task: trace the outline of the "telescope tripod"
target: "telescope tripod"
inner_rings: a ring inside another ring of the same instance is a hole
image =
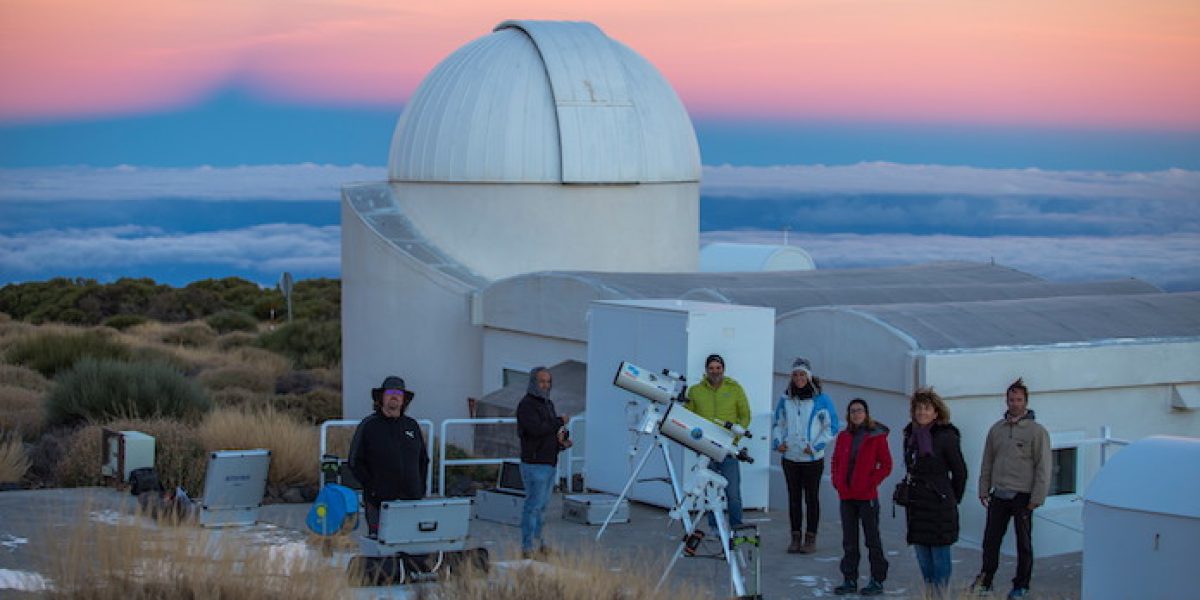
[[[675,468],[668,451],[666,440],[657,433],[653,433],[653,443],[647,447],[634,470],[631,474],[609,512],[596,536],[597,542],[601,537],[634,483],[638,481],[638,477],[650,457],[656,449],[660,450],[664,462],[668,470],[669,482],[671,486],[674,500],[677,506],[683,501],[682,487],[676,474]],[[684,518],[683,522],[685,529],[690,530],[692,524],[689,517]]]
[[[731,531],[726,517],[727,505],[726,489],[728,482],[724,477],[708,468],[709,459],[697,466],[693,484],[678,504],[669,513],[672,519],[680,519],[684,521],[686,530],[683,540],[676,550],[656,586],[656,591],[662,586],[672,569],[699,528],[700,522],[705,513],[710,513],[715,521],[730,574],[730,581],[736,597],[745,597],[747,593],[746,582],[734,551]]]

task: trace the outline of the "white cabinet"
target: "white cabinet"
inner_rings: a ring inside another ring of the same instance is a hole
[[[772,401],[772,376],[774,341],[774,309],[676,300],[593,301],[589,313],[586,431],[587,487],[618,495],[652,439],[630,431],[649,401],[612,385],[620,362],[629,361],[652,371],[671,370],[685,375],[688,385],[698,384],[704,376],[704,359],[711,354],[720,354],[726,362],[726,374],[739,382],[745,390],[751,410],[753,439],[745,444],[755,462],[741,464],[741,489],[744,508],[767,508],[770,461],[768,443]],[[644,467],[628,497],[665,508],[674,504],[662,454],[656,450]],[[695,454],[668,440],[669,453],[686,489]]]

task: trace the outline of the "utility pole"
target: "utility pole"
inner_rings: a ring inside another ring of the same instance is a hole
[[[279,287],[285,298],[287,310],[287,321],[291,323],[293,314],[292,309],[292,292],[294,283],[292,275],[288,272],[284,272],[279,283]]]

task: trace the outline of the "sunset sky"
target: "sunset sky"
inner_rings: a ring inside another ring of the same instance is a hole
[[[694,117],[1022,125],[1092,128],[1200,130],[1200,4],[1194,0],[752,0],[701,1],[651,0],[586,3],[590,8],[573,8],[558,0],[399,2],[392,0],[119,0],[4,0],[0,12],[0,122],[37,122],[171,110],[201,102],[222,88],[238,87],[261,99],[330,106],[400,106],[439,59],[508,18],[589,20],[653,61],[676,88]]]
[[[337,276],[338,188],[349,178],[381,178],[392,131],[406,101],[439,60],[508,19],[588,20],[651,61],[674,87],[692,116],[706,167],[702,192],[702,233],[706,239],[769,239],[787,225],[824,266],[883,264],[904,256],[1002,261],[1056,279],[1137,275],[1173,289],[1200,289],[1200,1],[1191,0],[652,0],[567,3],[557,0],[110,0],[0,0],[0,282],[67,274],[108,278],[146,273],[177,281],[229,271],[269,282],[284,264],[302,274]],[[215,260],[214,245],[231,252]]]

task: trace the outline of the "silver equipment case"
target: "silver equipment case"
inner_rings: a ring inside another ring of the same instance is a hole
[[[583,494],[563,495],[562,519],[588,525],[599,525],[603,523],[619,497],[605,493],[587,493]],[[627,499],[622,499],[609,523],[625,523],[629,521],[629,504]]]
[[[378,535],[376,540],[364,538],[361,543],[363,554],[379,556],[401,552],[413,554],[461,550],[465,548],[468,536],[471,502],[470,498],[438,498],[434,499],[403,501],[390,501],[382,503]]]

